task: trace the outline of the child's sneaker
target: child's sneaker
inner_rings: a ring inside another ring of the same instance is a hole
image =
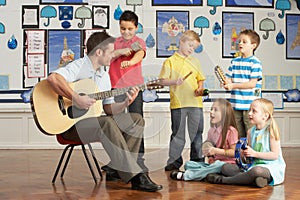
[[[170,173],[170,177],[175,180],[184,180],[184,172],[178,170],[174,170]]]

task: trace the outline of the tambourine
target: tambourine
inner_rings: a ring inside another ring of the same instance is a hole
[[[241,169],[248,170],[252,165],[254,161],[255,160],[251,157],[247,157],[241,156],[241,150],[243,150],[247,149],[247,138],[240,138],[236,145],[235,152],[235,159],[236,163]]]

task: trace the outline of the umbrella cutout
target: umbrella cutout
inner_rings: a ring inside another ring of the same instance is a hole
[[[285,10],[289,10],[291,9],[291,5],[289,1],[290,0],[277,0],[276,2],[276,6],[274,7],[278,10],[281,10],[281,14],[280,12],[278,15],[279,18],[283,18],[284,16]]]
[[[47,23],[44,23],[44,27],[45,25],[46,27],[50,25],[50,18],[53,18],[57,16],[57,12],[55,8],[52,6],[48,6],[50,5],[43,7],[41,11],[41,17],[46,18],[48,18]]]
[[[143,5],[143,1],[141,0],[137,0],[131,1],[133,0],[127,0],[126,3],[126,5],[132,5],[133,7],[133,12],[136,12],[136,6],[140,6]]]
[[[0,6],[2,6],[6,5],[6,0],[0,0]]]
[[[263,39],[266,39],[264,40],[268,39],[269,35],[270,30],[271,31],[275,31],[275,25],[274,21],[268,18],[264,18],[266,19],[261,20],[259,26],[259,30],[261,31],[265,31],[266,33],[267,34],[263,35]]]
[[[217,12],[216,11],[217,6],[222,6],[223,4],[223,0],[208,0],[207,3],[208,6],[213,6],[213,9],[209,11],[211,15],[213,15]]]
[[[201,17],[197,17],[194,21],[194,27],[196,28],[200,28],[200,31],[199,36],[202,36],[202,28],[209,28],[209,22],[207,18],[203,16],[199,16]]]
[[[5,32],[5,28],[4,23],[3,25],[0,21],[0,34],[4,34]]]
[[[84,5],[76,9],[75,14],[75,18],[77,19],[81,19],[81,23],[78,23],[78,27],[81,28],[83,28],[85,25],[85,19],[91,19],[92,17],[92,12],[90,8],[86,7]]]

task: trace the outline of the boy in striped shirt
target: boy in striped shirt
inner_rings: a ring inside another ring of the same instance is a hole
[[[246,29],[240,32],[239,37],[239,50],[242,56],[232,59],[231,64],[226,74],[227,78],[226,83],[222,86],[227,90],[231,90],[231,96],[230,101],[235,111],[235,116],[238,128],[239,137],[246,137],[247,131],[251,126],[248,117],[248,111],[253,100],[261,97],[262,79],[262,65],[259,59],[254,55],[254,51],[256,50],[260,43],[260,38],[258,34],[253,30]]]

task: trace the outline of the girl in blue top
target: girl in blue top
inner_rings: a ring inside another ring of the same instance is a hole
[[[250,122],[254,125],[248,132],[248,139],[250,146],[247,146],[247,149],[243,150],[243,154],[247,157],[254,157],[254,162],[251,168],[244,172],[239,169],[237,165],[227,164],[223,165],[221,171],[221,175],[217,174],[209,174],[206,178],[207,181],[211,183],[236,184],[243,185],[250,185],[254,184],[258,187],[263,187],[267,185],[275,185],[283,183],[284,179],[286,165],[282,155],[282,152],[280,144],[280,136],[278,127],[273,117],[274,106],[272,102],[266,99],[262,98],[253,101],[250,106],[249,117]]]

